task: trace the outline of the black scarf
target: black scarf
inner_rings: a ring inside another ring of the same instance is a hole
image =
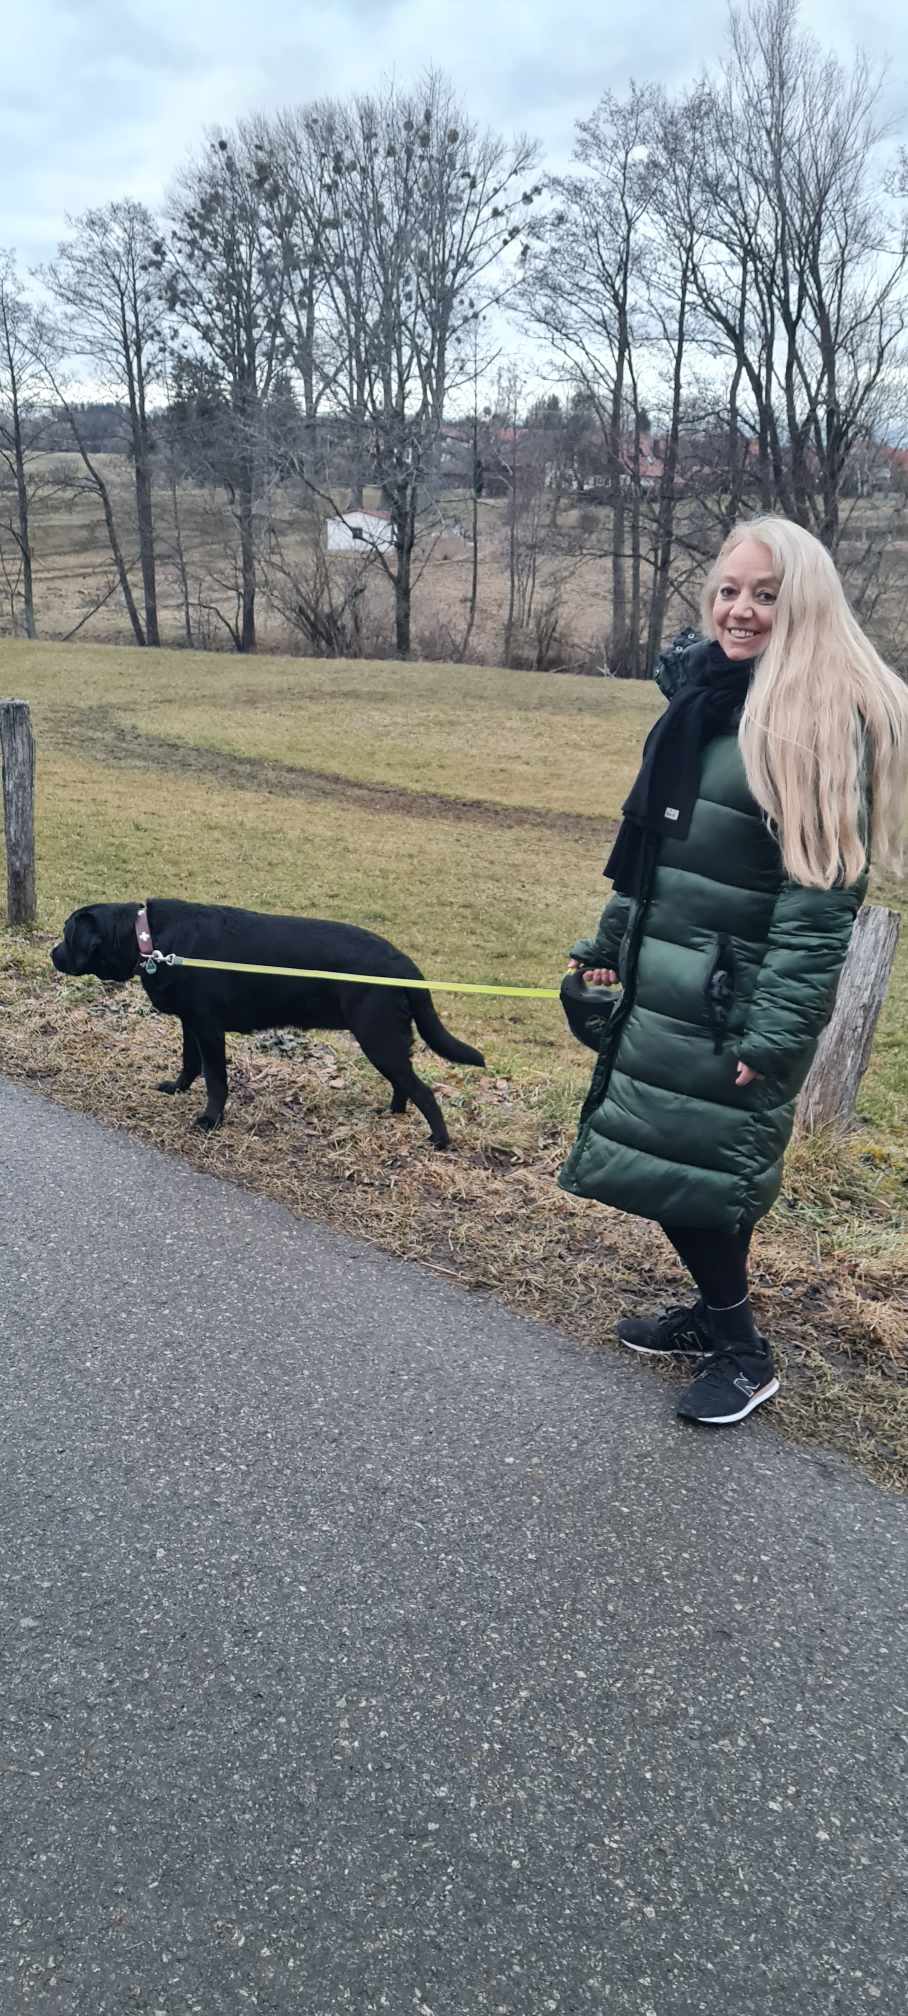
[[[640,771],[622,808],[624,816],[604,871],[621,895],[640,897],[660,840],[667,835],[678,841],[687,838],[698,789],[702,748],[710,739],[736,726],[747,695],[754,661],[737,662],[729,660],[716,642],[708,643],[688,679],[680,686],[645,741]]]

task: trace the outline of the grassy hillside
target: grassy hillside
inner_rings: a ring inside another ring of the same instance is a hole
[[[431,977],[557,985],[566,946],[594,921],[606,893],[600,873],[608,837],[658,697],[651,688],[461,668],[310,662],[11,644],[0,647],[0,683],[31,703],[39,750],[39,891],[42,927],[52,932],[81,901],[165,894],[347,918],[383,932],[410,950]],[[466,1003],[451,1016],[469,1036],[505,1046],[507,1067],[522,1076],[542,1068],[577,1069],[557,1007]]]

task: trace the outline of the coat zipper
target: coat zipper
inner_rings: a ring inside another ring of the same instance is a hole
[[[736,959],[732,939],[724,934],[717,937],[715,955],[706,980],[705,991],[707,1021],[713,1033],[714,1049],[717,1055],[723,1051],[736,992]]]

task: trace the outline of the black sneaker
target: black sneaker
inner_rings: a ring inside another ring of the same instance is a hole
[[[665,1357],[702,1356],[709,1355],[712,1345],[706,1310],[701,1299],[693,1308],[671,1308],[657,1318],[642,1319],[622,1317],[617,1324],[617,1334],[620,1341],[638,1353]]]
[[[769,1347],[756,1351],[734,1346],[719,1347],[707,1357],[678,1402],[677,1411],[681,1417],[708,1425],[730,1425],[740,1421],[778,1392],[780,1383]]]

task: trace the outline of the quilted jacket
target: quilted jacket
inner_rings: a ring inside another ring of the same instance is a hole
[[[796,1101],[829,1015],[868,875],[853,885],[825,890],[800,886],[786,876],[780,849],[748,787],[735,732],[712,739],[703,750],[697,799],[686,840],[663,839],[648,884],[637,903],[615,893],[604,909],[595,938],[581,941],[572,953],[590,965],[617,968],[620,980],[573,1149],[558,1178],[565,1190],[668,1224],[734,1230],[766,1213],[778,1194]],[[669,694],[697,665],[701,642],[661,659],[656,680]],[[744,1089],[734,1085],[738,1059],[761,1075]]]

